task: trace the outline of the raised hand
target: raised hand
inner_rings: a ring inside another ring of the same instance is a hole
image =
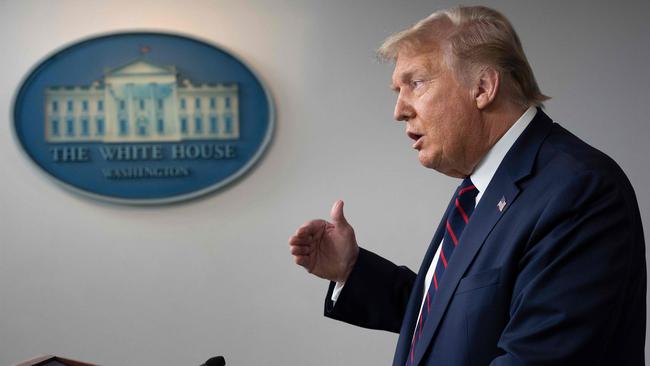
[[[337,282],[345,282],[357,260],[359,250],[353,229],[344,217],[343,210],[343,201],[339,200],[334,203],[330,214],[332,222],[321,220],[312,220],[301,226],[289,240],[290,250],[297,264],[305,268],[310,273],[322,278]]]

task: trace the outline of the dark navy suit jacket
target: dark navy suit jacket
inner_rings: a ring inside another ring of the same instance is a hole
[[[461,237],[442,279],[414,356],[415,365],[459,366],[570,365],[644,365],[644,351],[646,312],[646,270],[643,231],[634,191],[625,175],[615,162],[550,120],[542,111],[538,110],[536,116],[508,152],[483,195]],[[445,229],[439,225],[417,275],[405,267],[398,266],[363,249],[335,305],[330,300],[334,283],[330,284],[325,306],[326,316],[364,327],[401,333],[392,365],[404,365],[409,354],[412,336],[423,294],[424,278]],[[507,202],[502,212],[496,205],[503,199]]]

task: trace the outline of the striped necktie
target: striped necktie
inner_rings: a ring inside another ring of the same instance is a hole
[[[445,224],[446,228],[440,251],[439,258],[421,310],[414,332],[409,356],[405,365],[412,365],[414,361],[414,355],[418,342],[422,336],[422,331],[431,309],[431,304],[440,284],[444,280],[443,276],[454,251],[458,244],[462,233],[475,207],[475,201],[478,191],[468,176],[462,182],[457,192],[454,202],[454,207],[450,210]]]

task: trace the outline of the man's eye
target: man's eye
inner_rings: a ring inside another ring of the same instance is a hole
[[[424,84],[424,80],[412,80],[410,83],[412,88],[417,88],[423,85]]]

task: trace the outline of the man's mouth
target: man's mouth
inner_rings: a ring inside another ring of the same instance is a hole
[[[408,137],[416,141],[424,135],[422,135],[411,132],[407,132]]]
[[[415,141],[415,142],[412,147],[416,149],[418,148],[421,141],[421,139],[423,136],[423,135],[407,131],[407,136],[413,140]]]

